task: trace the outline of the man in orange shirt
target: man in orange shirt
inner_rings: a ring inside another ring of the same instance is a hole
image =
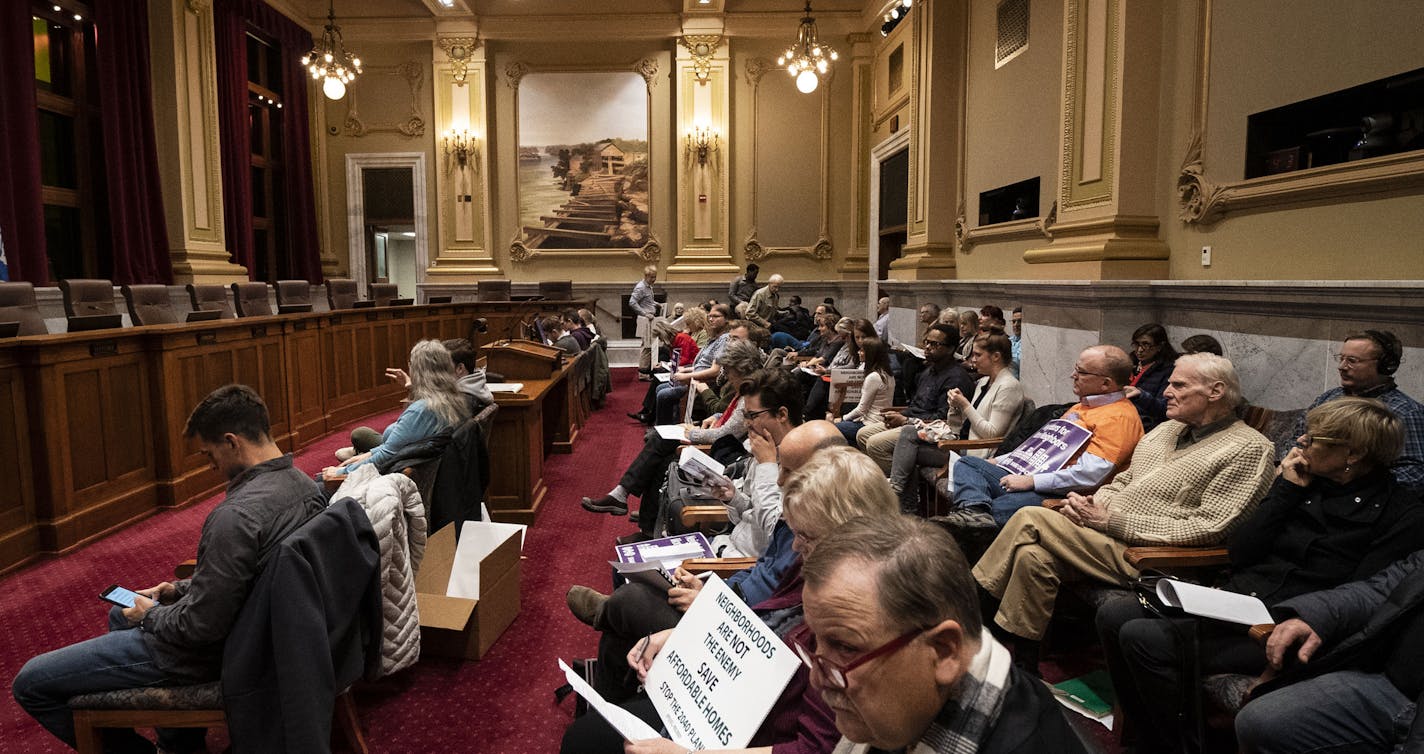
[[[1070,492],[1090,492],[1111,481],[1116,473],[1126,467],[1144,430],[1133,404],[1125,397],[1122,388],[1131,378],[1132,366],[1126,353],[1114,345],[1098,345],[1082,351],[1072,371],[1073,390],[1080,400],[1061,417],[1093,433],[1084,447],[1060,470],[1031,474],[1013,474],[998,466],[995,459],[957,458],[951,469],[954,486],[953,499],[957,507],[939,520],[959,529],[1000,529],[1017,510],[1024,507],[1041,505],[1045,498],[1062,497]]]

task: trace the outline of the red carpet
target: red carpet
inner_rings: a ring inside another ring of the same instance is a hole
[[[632,369],[613,370],[614,391],[580,434],[573,455],[551,455],[544,464],[549,493],[524,546],[520,615],[481,662],[460,662],[430,658],[380,683],[358,689],[357,700],[362,724],[374,752],[554,752],[571,715],[572,699],[556,707],[551,691],[563,682],[554,661],[594,655],[597,635],[570,616],[562,598],[571,583],[609,590],[613,538],[634,529],[626,519],[588,513],[579,508],[579,497],[607,492],[642,445],[642,429],[623,415],[640,407],[644,389]],[[163,512],[63,558],[41,562],[0,580],[0,593],[5,595],[0,613],[7,639],[0,651],[0,678],[11,679],[30,656],[94,636],[104,628],[107,606],[95,596],[112,582],[140,589],[171,578],[172,566],[194,554],[202,521],[219,499],[215,498],[182,510]],[[7,692],[0,702],[0,752],[58,752],[67,750],[22,712]],[[331,451],[347,443],[347,427],[314,444],[296,460],[300,468],[311,473],[331,463]],[[380,427],[395,418],[395,411],[357,423]],[[222,742],[219,734],[210,734],[210,747]]]

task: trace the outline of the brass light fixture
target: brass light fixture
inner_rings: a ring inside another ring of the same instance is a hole
[[[467,167],[473,158],[476,170],[479,170],[478,161],[478,138],[475,133],[467,129],[451,129],[444,134],[444,150],[447,157],[452,157],[461,169]]]
[[[709,154],[718,152],[720,148],[720,137],[716,129],[708,125],[698,124],[688,131],[686,135],[686,151],[689,156],[695,156],[698,165],[705,166],[708,161]]]
[[[777,66],[785,66],[789,74],[795,79],[798,90],[804,93],[814,92],[822,79],[830,74],[830,64],[838,59],[838,53],[829,45],[819,42],[817,25],[811,14],[810,0],[806,0],[805,14],[801,20],[796,42],[777,59]]]
[[[330,0],[328,21],[324,29],[321,39],[311,51],[301,59],[301,63],[307,67],[314,80],[324,80],[323,91],[327,99],[338,100],[344,97],[347,85],[361,72],[361,60],[346,50],[339,26],[335,23],[334,10],[334,0]]]

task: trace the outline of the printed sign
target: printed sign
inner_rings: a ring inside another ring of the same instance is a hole
[[[745,748],[801,663],[795,654],[719,577],[712,576],[657,656],[647,676],[645,687],[673,741],[692,750]]]
[[[678,535],[632,544],[615,546],[615,551],[619,561],[625,563],[642,563],[674,560],[679,561],[690,558],[712,557],[712,552],[709,542],[701,532],[694,532],[689,534]]]
[[[1049,422],[1010,453],[997,459],[997,465],[1012,474],[1031,474],[1057,471],[1067,465],[1092,436],[1090,431],[1066,419],[1057,419]]]

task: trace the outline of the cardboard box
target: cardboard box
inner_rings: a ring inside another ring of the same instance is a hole
[[[520,560],[523,527],[489,522],[466,522],[459,546],[460,567],[457,571],[457,547],[453,524],[443,528],[428,539],[425,555],[416,578],[417,600],[421,630],[422,654],[479,660],[517,616],[520,606]]]

